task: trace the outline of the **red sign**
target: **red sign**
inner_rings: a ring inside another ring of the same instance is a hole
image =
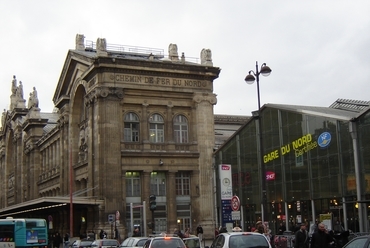
[[[275,172],[269,171],[267,171],[266,174],[266,180],[275,180]]]
[[[238,211],[240,207],[240,201],[238,197],[239,196],[233,196],[231,199],[231,207],[233,211]]]

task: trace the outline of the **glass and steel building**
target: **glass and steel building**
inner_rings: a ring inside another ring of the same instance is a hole
[[[275,233],[280,223],[286,224],[288,230],[299,223],[306,222],[311,224],[320,220],[321,215],[330,216],[332,224],[337,221],[341,222],[345,229],[350,229],[355,232],[369,232],[368,210],[370,206],[370,117],[369,102],[339,99],[329,107],[298,106],[274,104],[265,104],[261,109],[261,118],[252,118],[243,126],[215,152],[215,167],[225,164],[232,166],[232,193],[240,199],[240,218],[225,220],[225,212],[223,208],[220,194],[216,193],[217,219],[221,222],[229,222],[233,224],[240,224],[244,227],[253,226],[255,222],[261,219],[262,199],[262,179],[266,180],[267,201],[264,220],[268,222],[270,229]],[[219,193],[221,182],[218,170],[215,168],[216,178],[216,188]],[[261,121],[262,130],[258,130],[258,121]],[[258,164],[261,157],[264,168]]]

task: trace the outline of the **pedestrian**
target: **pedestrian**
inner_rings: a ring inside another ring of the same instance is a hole
[[[137,226],[134,230],[133,235],[131,236],[136,237],[140,237],[141,235],[140,231],[138,227]]]
[[[332,236],[331,236],[326,228],[324,223],[319,223],[318,226],[318,230],[312,234],[311,243],[311,248],[329,248],[330,244],[333,240]]]
[[[224,226],[220,226],[219,233],[224,233],[228,232],[226,227]]]
[[[67,233],[66,232],[63,239],[64,247],[64,248],[68,248],[69,246],[69,234]]]
[[[278,231],[278,235],[283,235],[286,230],[286,227],[284,223],[280,223]]]
[[[216,238],[219,234],[219,230],[216,226],[214,233],[214,234]]]
[[[341,233],[345,230],[344,229],[340,222],[338,221],[336,221],[336,222],[333,229],[335,233]]]
[[[309,244],[308,246],[309,242],[308,233],[306,229],[306,225],[307,224],[303,223],[300,225],[300,229],[295,233],[295,239],[294,248],[308,248]]]
[[[63,243],[62,238],[58,232],[56,232],[53,238],[53,247],[55,248],[59,248],[61,243]]]
[[[202,242],[203,238],[203,229],[201,225],[197,225],[199,226],[196,228],[196,233],[199,239],[200,243]]]
[[[103,229],[102,228],[99,234],[99,238],[101,239],[104,239],[104,233],[105,233]]]
[[[174,230],[174,235],[180,237],[182,240],[184,237],[182,233],[180,229],[179,231],[176,227]]]
[[[255,231],[253,232],[259,232],[257,233],[265,234],[265,229],[263,224],[262,221],[257,221],[256,224]]]

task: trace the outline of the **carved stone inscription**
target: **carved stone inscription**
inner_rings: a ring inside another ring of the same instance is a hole
[[[207,85],[207,81],[203,80],[181,79],[173,78],[159,77],[143,76],[137,75],[121,74],[117,74],[113,75],[114,74],[110,75],[110,79],[115,81],[116,82],[120,82],[135,83],[151,85],[166,86],[184,87],[187,88],[207,88],[208,84]]]

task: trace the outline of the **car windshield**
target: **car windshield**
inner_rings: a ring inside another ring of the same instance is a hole
[[[102,246],[118,246],[118,245],[117,241],[113,240],[103,240],[102,242]]]
[[[147,240],[148,239],[142,239],[138,241],[136,245],[137,246],[141,246],[142,247],[145,243]]]
[[[187,248],[200,248],[200,243],[198,238],[193,238],[195,239],[185,239],[184,242]]]
[[[261,235],[233,235],[235,236],[231,236],[229,240],[229,248],[266,248],[270,247],[265,237]]]
[[[80,246],[90,246],[91,245],[93,241],[81,241],[80,244]]]
[[[183,248],[185,247],[184,244],[181,239],[177,239],[169,238],[171,239],[166,238],[168,239],[154,239],[151,245],[151,248]]]

